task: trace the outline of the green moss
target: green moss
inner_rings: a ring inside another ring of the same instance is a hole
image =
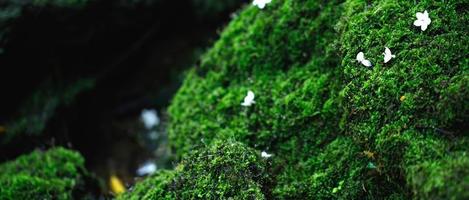
[[[118,197],[120,199],[138,200],[143,199],[170,199],[174,196],[167,192],[169,186],[175,175],[175,171],[165,170],[160,170],[154,174],[149,177],[146,177],[143,181],[139,182],[129,190],[129,191]]]
[[[44,152],[40,151],[36,151],[20,157],[13,161],[7,162],[0,165],[0,190],[0,199],[72,199],[73,192],[78,190],[83,184],[83,176],[86,172],[84,168],[84,159],[78,153],[59,147]]]
[[[463,1],[439,2],[430,1],[410,2],[382,1],[371,4],[361,1],[350,1],[345,4],[347,14],[343,16],[339,28],[341,35],[340,39],[346,85],[344,92],[346,116],[346,133],[350,134],[358,144],[364,147],[376,149],[383,172],[391,182],[406,182],[416,198],[461,199],[467,198],[468,194],[462,191],[467,185],[463,184],[469,173],[467,162],[463,158],[468,149],[453,149],[454,144],[462,142],[462,146],[468,146],[467,139],[468,107],[469,98],[468,87],[468,70],[467,59],[462,52],[469,52],[469,39],[465,36],[469,31],[467,27],[457,25],[468,19],[467,12],[461,9],[464,5]],[[429,11],[432,23],[425,32],[412,25],[416,12]],[[365,68],[354,60],[358,51],[364,51],[375,65],[372,69]],[[381,54],[386,46],[393,50],[397,57],[387,64],[383,64]],[[455,191],[451,194],[442,192],[442,187],[437,181],[455,183],[445,185],[445,191]],[[431,177],[434,173],[433,179],[420,182],[419,177]],[[409,189],[397,186],[405,191]],[[460,176],[451,176],[456,173]],[[406,98],[401,100],[402,95]]]
[[[414,198],[463,199],[468,197],[464,190],[469,172],[467,162],[467,133],[469,97],[468,88],[468,26],[460,26],[468,20],[467,5],[464,1],[436,2],[432,1],[406,2],[385,0],[372,2],[356,0],[323,2],[311,0],[306,1],[280,0],[271,2],[264,11],[250,6],[240,13],[223,32],[218,42],[201,59],[201,64],[189,72],[183,85],[175,97],[169,110],[171,116],[170,139],[179,157],[183,157],[199,144],[232,138],[258,150],[266,150],[275,154],[273,166],[277,170],[271,174],[276,180],[272,189],[273,195],[280,198],[349,199],[401,199]],[[415,13],[429,10],[432,23],[427,31],[423,32],[413,25]],[[250,108],[239,105],[249,89],[256,93],[256,104]],[[374,63],[374,68],[366,68],[354,60],[360,50]],[[382,63],[384,47],[389,47],[397,57],[387,64]],[[431,175],[435,175],[432,179],[421,180]]]
[[[265,199],[269,193],[267,186],[271,182],[268,176],[267,168],[268,164],[267,159],[260,157],[260,153],[253,150],[238,142],[223,141],[216,141],[213,145],[196,150],[189,155],[174,171],[160,171],[143,181],[139,183],[129,192],[120,197],[122,199]]]
[[[170,111],[172,118],[171,135],[174,146],[180,155],[188,152],[192,146],[218,138],[234,137],[258,148],[280,149],[284,139],[290,141],[305,136],[312,139],[321,134],[320,126],[326,133],[331,124],[336,124],[340,116],[338,93],[341,84],[336,78],[338,70],[334,70],[334,66],[339,64],[338,58],[331,52],[333,37],[326,37],[334,34],[333,25],[321,21],[337,19],[340,8],[335,2],[327,3],[327,6],[312,3],[306,7],[303,3],[277,1],[269,4],[269,8],[261,12],[257,8],[249,7],[232,21],[213,48],[203,57],[201,66],[189,72],[184,84],[174,99]],[[248,89],[256,93],[256,106],[249,108],[239,106]],[[311,59],[325,54],[327,55],[317,59]],[[306,127],[298,129],[298,123]],[[320,14],[320,8],[327,10]],[[291,31],[279,31],[287,28]],[[308,120],[312,123],[303,123]]]
[[[452,153],[439,160],[434,160],[426,161],[408,168],[407,174],[412,174],[412,176],[408,176],[408,181],[415,196],[421,199],[429,199],[437,197],[440,199],[463,199],[469,197],[469,191],[466,189],[469,188],[469,176],[467,172],[467,168],[469,165],[469,155],[465,152],[459,152],[457,153]]]

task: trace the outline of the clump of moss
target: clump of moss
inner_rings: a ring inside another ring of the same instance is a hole
[[[155,173],[141,181],[136,184],[136,185],[129,189],[129,191],[117,197],[120,199],[136,200],[145,199],[170,199],[174,196],[168,192],[168,187],[171,183],[175,175],[175,170],[160,170]]]
[[[84,160],[79,153],[57,147],[44,152],[40,151],[35,151],[27,155],[23,155],[15,160],[4,163],[0,165],[0,195],[0,199],[72,199],[74,192],[80,190],[84,183],[84,176],[87,172],[84,168]]]
[[[160,171],[138,184],[129,192],[120,197],[122,199],[226,199],[232,198],[237,199],[265,199],[266,195],[270,193],[265,186],[269,185],[270,181],[267,170],[268,163],[266,159],[261,157],[259,153],[238,142],[221,142],[219,141],[210,146],[195,151],[178,166],[176,170],[172,171]]]
[[[170,139],[179,157],[183,157],[199,144],[222,140],[233,139],[259,150],[266,150],[275,154],[273,166],[277,170],[271,174],[275,179],[271,194],[280,198],[343,198],[347,199],[384,198],[400,199],[429,197],[463,199],[469,196],[464,190],[469,172],[466,160],[468,149],[467,129],[469,105],[468,80],[468,27],[460,25],[468,20],[467,4],[462,1],[441,2],[427,1],[412,2],[380,1],[371,3],[359,0],[335,1],[308,1],[281,0],[274,1],[262,10],[249,6],[238,15],[223,32],[218,42],[201,59],[200,65],[188,72],[185,82],[175,97],[169,110],[171,116]],[[415,12],[429,11],[433,22],[425,32],[414,26]],[[239,104],[249,89],[256,93],[256,105],[244,108]],[[366,68],[354,60],[360,50],[374,63],[374,68]],[[397,57],[387,64],[382,63],[384,47],[390,47]],[[420,179],[431,175],[433,179]]]

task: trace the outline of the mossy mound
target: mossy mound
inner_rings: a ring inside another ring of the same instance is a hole
[[[78,153],[58,147],[44,152],[40,151],[36,151],[20,157],[13,161],[7,162],[0,165],[0,183],[2,187],[0,187],[0,199],[72,199],[74,192],[78,192],[84,184],[84,176],[88,176],[84,166],[84,160]]]
[[[308,1],[276,0],[262,10],[249,6],[240,13],[223,32],[218,42],[202,57],[200,65],[188,72],[185,82],[174,99],[170,111],[171,118],[170,139],[179,156],[183,157],[199,144],[222,140],[237,140],[257,150],[265,150],[274,154],[273,171],[270,175],[276,179],[269,195],[279,198],[348,199],[405,199],[409,198],[468,199],[467,185],[469,166],[466,158],[469,147],[467,130],[469,105],[468,78],[468,27],[462,25],[468,20],[467,3],[463,1],[437,2],[432,1],[402,2],[384,0],[371,3],[359,0],[337,1]],[[432,23],[425,32],[414,26],[415,12],[429,11]],[[240,104],[248,90],[254,91],[256,104],[251,107],[242,107]],[[354,59],[361,50],[375,66],[366,68]],[[390,48],[397,57],[384,65],[382,53],[385,47]]]
[[[195,151],[186,159],[173,171],[160,171],[138,184],[129,192],[120,197],[120,199],[226,199],[232,198],[236,199],[266,199],[265,194],[269,194],[267,186],[270,182],[267,171],[268,164],[267,159],[261,157],[259,153],[238,142],[221,142],[219,141],[208,147]]]
[[[143,181],[139,182],[134,186],[127,192],[120,196],[118,196],[118,199],[140,200],[141,199],[170,199],[174,196],[170,193],[168,191],[169,186],[175,175],[175,170],[159,170],[154,174],[149,177],[146,177]]]

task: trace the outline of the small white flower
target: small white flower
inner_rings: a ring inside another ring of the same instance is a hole
[[[364,54],[363,52],[359,52],[357,55],[356,60],[361,63],[365,66],[367,67],[371,67],[372,65],[371,61],[370,61],[366,59],[365,58]]]
[[[424,31],[427,29],[431,22],[431,19],[429,18],[429,14],[426,9],[424,12],[425,13],[417,12],[416,14],[417,20],[414,21],[414,25],[418,27],[421,27],[421,30]]]
[[[143,176],[147,175],[152,174],[157,170],[157,168],[156,164],[150,161],[147,161],[147,162],[140,166],[137,171],[137,175],[139,176]]]
[[[261,157],[265,158],[269,158],[273,156],[272,154],[268,154],[267,152],[263,151],[261,153]]]
[[[254,0],[252,4],[255,6],[256,6],[261,9],[265,8],[266,5],[270,3],[271,3],[272,0]]]
[[[255,103],[254,98],[255,98],[255,94],[251,91],[248,91],[247,95],[244,99],[244,102],[240,104],[243,106],[249,107],[250,106]]]
[[[386,63],[390,61],[391,59],[396,57],[396,56],[392,54],[391,50],[387,47],[385,47],[385,52],[383,53],[384,57],[384,63]]]
[[[149,109],[144,109],[141,114],[141,120],[143,123],[146,129],[151,129],[156,126],[160,123],[160,120],[157,114],[156,110],[152,109],[148,110]]]

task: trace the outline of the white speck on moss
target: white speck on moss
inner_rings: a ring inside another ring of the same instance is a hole
[[[265,7],[266,5],[270,3],[271,3],[272,0],[254,0],[252,4],[255,6],[256,6],[260,9],[266,8]]]
[[[268,154],[267,152],[263,151],[261,153],[261,157],[265,158],[269,158],[273,156],[272,154]]]
[[[426,9],[423,13],[419,12],[416,13],[417,20],[414,21],[414,25],[421,28],[422,31],[425,31],[427,29],[431,22],[431,20],[429,16],[429,14]]]
[[[391,59],[396,57],[396,56],[392,54],[391,50],[387,47],[385,47],[385,52],[383,53],[384,57],[384,63],[388,63]]]
[[[255,95],[252,91],[248,91],[247,95],[244,99],[244,101],[240,104],[243,106],[248,107],[254,104],[255,104],[254,97],[255,99]]]
[[[359,52],[357,55],[356,60],[362,64],[367,67],[371,67],[372,65],[371,61],[367,60],[365,57],[363,52]]]

